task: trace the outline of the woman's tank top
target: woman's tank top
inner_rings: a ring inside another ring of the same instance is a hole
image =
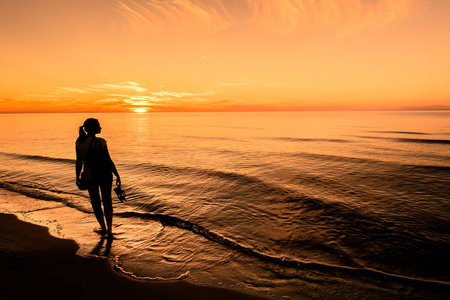
[[[105,179],[110,177],[112,172],[111,169],[111,164],[106,145],[106,140],[102,138],[94,137],[87,137],[84,141],[80,142],[78,139],[76,142],[76,147],[81,158],[83,162],[84,167],[84,171],[88,180],[94,180]]]

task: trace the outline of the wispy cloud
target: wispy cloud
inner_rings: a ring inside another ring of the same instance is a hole
[[[67,91],[75,93],[87,93],[87,91],[82,89],[77,88],[61,87],[61,89]]]
[[[111,97],[106,99],[113,100],[117,100],[115,101],[120,102],[125,103],[132,106],[151,106],[159,103],[163,101],[164,100],[156,97],[141,95],[136,95],[116,94],[112,94],[107,96]]]
[[[39,102],[51,103],[55,103],[59,102],[69,110],[74,106],[95,107],[102,111],[129,111],[144,112],[150,110],[165,110],[171,107],[179,107],[206,101],[211,101],[211,97],[216,94],[214,90],[209,90],[205,92],[193,92],[168,90],[150,91],[140,83],[128,81],[120,83],[84,84],[84,86],[72,87],[61,87],[46,93],[27,94],[23,96],[24,103],[31,102],[35,104]]]
[[[27,98],[46,98],[61,98],[61,94],[26,94],[22,97]]]
[[[190,93],[174,92],[170,91],[152,92],[151,94],[156,96],[163,97],[173,97],[178,98],[194,96],[204,96],[213,95],[216,93],[212,90],[211,90],[204,93]]]
[[[209,90],[205,92],[197,92],[175,91],[170,90],[150,91],[140,83],[128,81],[129,82],[116,83],[86,84],[80,87],[61,87],[51,92],[39,94],[27,94],[24,98],[35,102],[40,100],[51,101],[60,101],[62,98],[66,104],[77,105],[82,105],[106,107],[110,110],[129,110],[138,112],[142,112],[153,109],[157,111],[159,107],[163,110],[169,107],[181,107],[187,104],[206,101],[215,94],[215,90]]]
[[[108,93],[122,91],[126,91],[138,93],[146,92],[148,90],[140,85],[142,84],[132,82],[126,82],[122,83],[109,84],[111,83],[103,84],[87,84],[81,87],[61,87],[58,89],[47,93],[37,94],[25,94],[24,97],[29,98],[61,98],[70,97],[74,94],[84,94],[91,93],[89,94],[101,93],[105,94]]]
[[[101,84],[87,85],[87,86],[96,90],[113,90],[111,89],[118,90],[129,90],[137,92],[144,92],[148,90],[139,84],[134,82],[123,82],[125,83],[113,84]]]
[[[189,31],[194,28],[201,31],[215,32],[239,26],[252,27],[275,35],[288,35],[297,34],[311,29],[326,30],[331,30],[339,33],[356,31],[366,28],[378,28],[402,20],[426,5],[426,0],[300,0],[242,0],[238,1],[222,0],[174,0],[170,1],[148,0],[117,0],[116,7],[120,13],[135,29],[143,31],[155,31],[168,29],[178,31]]]
[[[117,94],[110,94],[108,99],[116,99],[121,101],[129,105],[131,109],[138,107],[148,107],[157,106],[162,107],[182,105],[188,104],[191,102],[196,102],[205,100],[204,96],[211,96],[216,93],[212,90],[202,93],[175,92],[171,91],[150,92],[145,95],[141,94],[139,95]]]

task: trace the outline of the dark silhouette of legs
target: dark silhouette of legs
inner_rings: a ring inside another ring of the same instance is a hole
[[[102,233],[106,233],[107,232],[104,219],[103,212],[101,205],[101,203],[99,191],[99,185],[94,183],[89,185],[88,190],[91,201],[91,204],[93,208],[96,218],[101,227],[102,231]]]
[[[105,218],[106,220],[107,230],[108,236],[112,237],[112,228],[113,210],[111,194],[112,186],[112,179],[111,179],[100,182],[100,186],[103,206]]]

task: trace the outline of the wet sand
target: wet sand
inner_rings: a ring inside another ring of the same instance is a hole
[[[99,259],[82,257],[75,254],[79,247],[74,241],[56,238],[49,234],[48,228],[20,221],[16,216],[7,214],[0,214],[0,299],[7,299],[231,299],[235,300],[244,299],[264,299],[264,298],[225,289],[194,285],[183,280],[168,282],[153,282],[136,280],[114,271],[111,262]]]

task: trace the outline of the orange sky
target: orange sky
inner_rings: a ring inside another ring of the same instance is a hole
[[[339,110],[450,109],[450,1],[446,0],[133,0],[13,0],[0,0],[0,112],[166,111],[248,111],[271,110]]]

